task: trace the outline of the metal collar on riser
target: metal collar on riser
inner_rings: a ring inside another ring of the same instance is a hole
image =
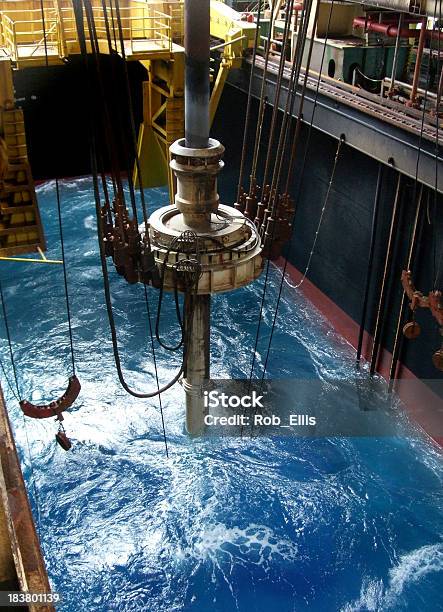
[[[177,194],[175,200],[175,205],[164,207],[152,214],[149,221],[151,245],[157,263],[161,268],[167,259],[165,271],[164,288],[171,291],[174,287],[174,267],[178,261],[197,257],[201,265],[201,274],[197,294],[208,294],[228,291],[247,285],[259,276],[263,267],[261,253],[262,249],[259,235],[254,224],[241,213],[232,207],[220,205],[217,190],[217,177],[224,164],[221,159],[225,149],[218,141],[210,139],[209,147],[205,149],[192,149],[184,146],[184,140],[179,140],[171,146],[171,167],[177,179]],[[171,249],[172,243],[186,231],[192,231],[197,237],[198,248],[192,253]]]

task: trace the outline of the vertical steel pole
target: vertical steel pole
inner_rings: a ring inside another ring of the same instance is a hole
[[[357,368],[359,367],[361,359],[364,333],[366,320],[370,286],[372,274],[377,228],[377,223],[379,210],[383,173],[383,166],[381,162],[379,164],[377,180],[374,203],[370,243],[367,267],[366,273],[365,290],[362,309],[360,328],[358,342],[356,364]]]
[[[210,377],[210,295],[192,295],[186,297],[185,309],[186,313],[186,320],[190,321],[190,338],[187,353],[187,361],[183,385],[186,392],[186,428],[189,434],[194,435],[202,434],[205,428],[204,418],[206,413],[203,396],[203,389]]]
[[[210,87],[209,83],[210,61],[210,0],[184,0],[185,26],[185,147],[192,149],[207,149],[209,145],[210,120],[209,115]],[[200,435],[205,429],[204,419],[205,411],[203,398],[203,387],[210,374],[210,295],[193,295],[186,297],[185,307],[190,327],[186,369],[183,385],[186,392],[186,430],[192,435]],[[202,185],[206,185],[204,172],[199,183],[194,185],[190,201],[192,210],[194,203],[197,212]],[[207,194],[208,190],[203,188],[203,192]]]
[[[398,29],[395,48],[392,68],[392,72],[390,88],[388,94],[392,94],[394,90],[397,70],[398,64],[399,53],[401,42],[401,32],[403,25],[403,21],[404,17],[403,13],[400,13],[398,24]]]
[[[416,103],[417,94],[420,77],[422,61],[426,37],[427,23],[427,18],[423,18],[421,25],[420,35],[419,40],[417,52],[416,61],[411,92],[410,97],[409,105],[413,107]]]
[[[209,131],[210,126],[209,117],[209,104],[210,90],[209,81],[210,59],[210,0],[185,0],[184,8],[185,20],[185,135],[186,147],[199,149],[208,147]]]
[[[373,341],[370,369],[371,376],[375,373],[378,361],[382,338],[382,332],[384,324],[385,312],[385,304],[387,291],[387,287],[393,263],[392,258],[395,234],[398,228],[398,221],[399,205],[401,198],[401,184],[402,176],[399,172],[395,198],[387,247],[383,276],[380,293],[376,322]]]

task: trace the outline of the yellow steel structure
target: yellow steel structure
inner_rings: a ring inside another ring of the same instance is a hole
[[[222,2],[215,0],[211,2],[211,36],[221,40],[222,44],[213,46],[213,50],[220,50],[222,53],[220,65],[211,96],[210,107],[210,111],[211,125],[214,118],[229,71],[233,68],[240,68],[243,56],[246,51],[254,47],[255,41],[256,24],[241,19],[241,15]]]
[[[0,59],[0,147],[1,151],[0,166],[0,256],[8,256],[36,251],[46,248],[37,202],[34,183],[28,159],[24,122],[22,110],[15,107],[13,86],[10,59]]]
[[[169,149],[172,143],[184,135],[184,49],[175,51],[169,64],[157,59],[142,60],[142,64],[148,69],[148,79],[144,86],[143,124],[140,129],[138,147],[143,187],[154,187],[168,183],[172,202],[175,189],[173,175],[169,167]],[[213,49],[221,52],[221,60],[213,88],[210,103],[210,119],[212,124],[229,71],[233,68],[240,68],[243,56],[246,50],[254,47],[256,24],[242,20],[240,14],[218,0],[212,0],[211,5],[211,36],[223,42],[214,45]],[[136,183],[138,177],[135,171]]]
[[[169,168],[169,146],[184,135],[184,60],[183,37],[183,0],[119,0],[125,54],[127,61],[140,61],[147,70],[148,76],[143,89],[143,121],[140,127],[138,145],[143,187],[154,187],[169,184],[171,195],[174,190],[172,173]],[[73,8],[72,0],[41,0],[11,0],[0,0],[0,56],[16,69],[32,66],[44,66],[47,60],[51,65],[62,64],[71,55],[80,53]],[[214,83],[210,106],[211,122],[214,117],[229,70],[240,66],[244,52],[254,46],[255,25],[241,19],[241,15],[219,0],[211,0],[211,36],[221,42],[213,46],[222,53],[220,66]],[[110,52],[106,34],[106,23],[102,0],[91,0],[93,8],[100,49],[104,53]],[[121,54],[120,42],[117,35],[111,42],[114,51]],[[109,0],[104,0],[108,15],[114,14]],[[137,170],[133,178],[138,182]],[[0,164],[2,157],[2,150],[0,145]],[[44,27],[42,16],[42,6],[44,15]]]
[[[184,49],[174,52],[172,60],[167,62],[156,60],[150,60],[142,62],[148,73],[148,79],[143,85],[143,122],[140,127],[138,143],[138,153],[143,187],[155,187],[169,184],[171,195],[174,190],[172,173],[169,167],[169,146],[184,135]],[[136,169],[134,178],[137,184],[139,179]]]

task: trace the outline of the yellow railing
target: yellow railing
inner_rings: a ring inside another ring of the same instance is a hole
[[[44,7],[45,30],[40,9],[30,9],[25,13],[27,18],[23,20],[23,11],[15,9],[0,13],[0,35],[1,45],[16,64],[22,60],[44,56],[45,47],[52,56],[57,55],[62,58],[71,53],[78,53],[78,38],[74,12],[71,6],[62,5],[57,9]],[[179,3],[171,3],[170,10],[172,14],[168,14],[156,9],[155,6],[168,5],[164,2],[160,3],[131,2],[129,6],[120,6],[121,27],[125,44],[125,51],[133,53],[161,49],[171,52],[173,40],[182,34],[182,11]],[[100,3],[94,2],[94,19],[98,39],[103,45],[102,50],[107,49],[107,24],[111,31],[111,43],[114,50],[120,51],[119,30],[115,13],[108,6],[106,16]],[[87,33],[86,19],[85,28]]]
[[[58,20],[54,9],[46,10],[45,15],[45,25],[43,29],[43,22],[41,18],[41,10],[35,9],[31,9],[26,12],[32,18],[28,19],[14,19],[14,14],[23,16],[23,11],[15,10],[0,13],[1,45],[15,63],[19,64],[20,60],[44,56],[47,49],[49,55],[61,55],[62,51]]]
[[[131,14],[132,7],[121,7],[120,10],[122,30],[124,41],[129,43],[133,52],[135,42],[155,43],[159,46],[172,51],[170,17],[157,12],[151,16],[143,10],[137,9],[138,14]],[[116,22],[111,22],[109,13],[106,19],[102,11],[94,14],[94,19],[97,36],[100,41],[107,41],[107,22],[109,27],[112,47],[115,51],[120,51],[119,30]],[[78,44],[77,31],[73,10],[66,8],[61,8],[63,37],[66,45]]]
[[[45,19],[45,29],[41,31],[42,37],[33,48],[32,52],[30,53],[31,57],[40,51],[44,52],[46,48],[50,45],[56,45],[58,50],[58,43],[59,39],[58,34],[58,20],[55,18],[47,21]],[[20,33],[18,33],[16,38],[19,38]],[[34,34],[39,32],[37,30]],[[15,22],[16,24],[21,22]]]
[[[150,15],[146,7],[133,9],[131,6],[129,10],[136,14],[129,15],[130,29],[129,27],[130,36],[131,50],[134,51],[134,43],[145,41],[153,42],[166,49],[172,52],[172,38],[171,17],[159,11],[155,10]]]
[[[6,14],[2,14],[0,22],[1,24],[1,45],[7,52],[10,56],[15,63],[17,60],[17,47],[15,27],[14,23]]]
[[[170,17],[171,35],[173,42],[182,45],[183,43],[184,31],[183,4],[183,0],[166,0],[162,1],[144,0],[135,0],[132,6],[144,6],[147,10],[149,14],[156,11],[161,13]]]

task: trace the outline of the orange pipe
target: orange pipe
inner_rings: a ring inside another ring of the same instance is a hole
[[[426,29],[427,18],[423,18],[422,23],[422,27],[420,31],[419,45],[418,46],[415,67],[413,80],[409,103],[407,103],[411,106],[415,106],[420,75],[423,54],[425,42],[426,34],[427,30]]]

